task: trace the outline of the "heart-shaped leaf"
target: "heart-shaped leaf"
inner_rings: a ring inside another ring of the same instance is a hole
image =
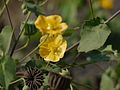
[[[90,21],[86,23],[85,24],[81,32],[81,38],[80,43],[78,47],[78,52],[86,52],[99,49],[101,47],[102,47],[107,39],[111,32],[107,25],[106,24],[102,24],[98,23],[100,22],[98,18],[97,20],[93,22],[93,19],[90,23]],[[95,24],[96,23],[98,24]]]

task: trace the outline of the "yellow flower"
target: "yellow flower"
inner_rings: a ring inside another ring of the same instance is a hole
[[[42,36],[41,40],[41,44],[39,48],[39,52],[41,57],[45,59],[43,60],[49,61],[56,62],[60,60],[60,58],[63,58],[65,52],[67,47],[67,43],[66,40],[63,39],[62,35],[56,35],[48,36],[46,40],[45,41],[46,35],[45,35],[43,36]]]
[[[60,34],[68,28],[68,27],[66,23],[62,23],[62,19],[61,16],[57,15],[52,15],[50,16],[39,16],[35,22],[35,24],[36,28],[40,30],[44,35],[44,33],[53,34]]]
[[[107,9],[112,9],[113,7],[113,0],[101,0],[101,4],[102,8]]]

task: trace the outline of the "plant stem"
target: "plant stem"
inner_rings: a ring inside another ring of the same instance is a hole
[[[20,81],[23,81],[24,85],[26,85],[25,79],[24,78],[20,78],[20,79],[14,81],[10,83],[10,85],[14,84]]]
[[[36,47],[29,53],[21,59],[20,63],[24,61],[24,59],[28,57],[29,56],[39,48],[39,46],[45,42],[49,35],[47,35],[45,39],[42,41],[41,42],[37,47]]]
[[[0,12],[0,17],[1,17],[5,9],[5,3],[4,5]],[[10,0],[7,0],[6,3],[7,6]]]
[[[50,62],[51,61],[48,61],[46,66],[45,67],[47,68],[49,66]]]
[[[18,38],[17,38],[15,43],[14,43],[11,53],[10,54],[11,58],[14,52],[18,42],[24,30],[25,25],[27,22],[31,14],[31,12],[29,11],[26,19],[22,29],[21,30],[21,31],[18,36]],[[44,2],[40,4],[40,6],[44,5],[48,0],[45,0]],[[36,51],[36,48],[35,49]],[[23,59],[24,59],[24,58],[23,57]]]
[[[39,5],[42,6],[49,1],[47,0],[46,0]]]
[[[28,39],[24,45],[16,50],[14,51],[17,52],[27,47],[29,43],[30,39],[28,37]]]
[[[24,61],[24,59],[25,59],[38,49],[40,45],[39,45],[36,47],[29,53],[21,59],[20,63]]]
[[[93,19],[94,17],[93,7],[92,4],[92,0],[87,0],[89,1],[89,5],[92,17]]]
[[[112,20],[113,19],[120,14],[120,10],[119,10],[115,13],[109,18],[103,23],[106,24]]]
[[[67,52],[79,45],[79,41],[77,42],[67,49],[66,52]]]
[[[73,87],[71,83],[70,86],[70,90],[73,90]]]
[[[99,64],[95,63],[96,67],[98,67],[102,72],[106,72],[105,71]]]
[[[13,37],[16,42],[16,38],[14,33],[14,29],[10,15],[10,13],[7,5],[6,0],[2,0],[4,1],[4,3],[7,13],[10,24],[13,31]]]
[[[25,26],[25,25],[27,22],[31,14],[31,12],[28,12],[28,14],[26,18],[25,22],[19,34],[17,39],[16,40],[14,44],[11,52],[10,54],[11,58],[14,52],[18,42],[24,30]]]

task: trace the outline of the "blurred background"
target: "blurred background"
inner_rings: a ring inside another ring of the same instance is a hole
[[[69,47],[75,43],[80,40],[80,29],[85,20],[92,18],[91,15],[88,0],[48,0],[46,4],[41,7],[40,8],[41,12],[42,12],[46,15],[53,15],[57,14],[62,16],[63,17],[63,21],[67,23],[69,25],[68,32],[66,30],[65,38],[67,39],[68,43],[68,47]],[[86,67],[82,68],[72,68],[71,71],[73,78],[76,81],[89,84],[89,85],[93,85],[94,89],[94,90],[98,90],[100,77],[99,77],[103,70],[101,70],[95,65],[87,65]],[[15,30],[16,36],[16,38],[20,30],[21,25],[24,21],[27,15],[23,14],[23,9],[21,9],[22,3],[23,5],[23,0],[6,0],[8,7],[12,23]],[[102,1],[105,1],[103,0],[92,0],[93,8],[95,17],[100,17],[104,19],[105,20],[109,18],[111,16],[118,10],[120,9],[120,0],[112,0],[112,3],[111,7],[104,7],[104,5],[102,5]],[[112,32],[112,33],[107,40],[105,44],[106,45],[112,45],[112,47],[115,51],[117,49],[119,53],[120,47],[120,15],[119,15],[110,22],[108,24]],[[28,46],[24,49],[19,52],[16,52],[14,55],[15,58],[19,58],[22,57],[30,51],[36,46],[38,45],[40,36],[38,35],[40,34],[35,34],[37,35],[32,36]],[[10,24],[6,10],[4,7],[4,0],[0,0],[0,31],[1,31],[3,27]],[[77,57],[78,58],[75,60],[82,61],[83,57],[78,57],[76,55],[78,50],[74,49],[73,50],[69,52],[65,55],[64,60],[69,63]],[[22,36],[20,39],[20,41],[17,47],[18,48],[25,44],[27,37],[23,35]],[[99,62],[98,65],[99,63],[104,70],[110,65],[108,63]],[[34,12],[30,18],[30,20],[34,20],[38,17],[34,14]],[[110,1],[108,0],[110,2],[107,2],[108,4],[111,3],[111,0]],[[87,89],[79,89],[82,90],[89,90]],[[40,1],[45,1],[43,0],[42,0]],[[36,1],[38,0],[34,0]]]

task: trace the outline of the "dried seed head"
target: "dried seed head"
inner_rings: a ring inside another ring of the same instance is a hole
[[[25,77],[26,83],[26,84],[30,89],[31,90],[38,90],[42,85],[44,81],[42,80],[44,79],[42,71],[38,70],[40,69],[34,68],[29,68],[31,67],[27,68],[25,76],[26,75]]]
[[[50,72],[49,75],[49,82],[48,80],[49,84],[49,90],[67,90],[69,87],[71,82],[71,78],[69,77],[65,77],[61,75],[56,73]]]

